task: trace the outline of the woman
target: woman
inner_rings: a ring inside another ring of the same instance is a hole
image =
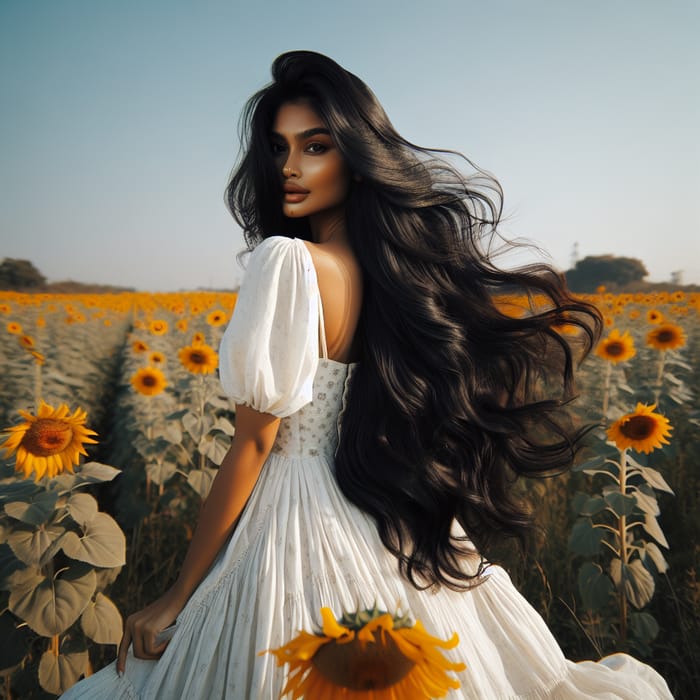
[[[513,474],[542,475],[566,469],[585,430],[572,424],[564,409],[571,396],[576,351],[552,327],[563,320],[579,327],[583,354],[591,349],[601,325],[595,309],[571,297],[558,275],[544,265],[505,273],[486,254],[500,214],[499,185],[487,177],[464,179],[446,160],[399,137],[368,87],[328,58],[310,52],[290,52],[273,62],[273,82],[250,99],[243,117],[247,135],[243,157],[227,189],[227,200],[253,251],[234,315],[222,341],[220,373],[223,388],[236,402],[236,434],[215,480],[176,584],[152,605],[128,618],[116,665],[78,685],[64,697],[276,699],[285,684],[285,672],[265,650],[281,647],[300,631],[318,628],[320,607],[328,606],[336,615],[359,608],[408,609],[431,633],[446,639],[456,630],[461,642],[450,658],[466,662],[453,698],[670,698],[666,684],[652,669],[622,654],[598,663],[568,663],[539,615],[520,597],[503,570],[481,558],[500,537],[524,537],[531,522],[528,512],[509,492]],[[529,293],[534,309],[522,316],[505,313],[493,300],[498,291]],[[156,635],[177,620],[170,642]]]

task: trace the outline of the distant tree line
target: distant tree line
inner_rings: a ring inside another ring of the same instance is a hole
[[[635,258],[601,255],[603,256],[588,256],[577,262],[575,267],[565,272],[567,282],[572,291],[582,293],[594,293],[601,285],[612,291],[676,287],[681,286],[676,284],[644,282],[648,272],[643,262]],[[47,284],[46,279],[29,260],[6,258],[0,264],[0,290],[37,291],[48,291],[65,293],[133,291],[133,288],[128,288],[68,281]],[[691,285],[693,289],[697,286]]]
[[[79,293],[103,293],[125,291],[134,291],[133,288],[77,282],[71,280],[59,282],[47,283],[45,276],[29,260],[6,258],[0,262],[0,290],[8,290],[26,292]]]
[[[574,268],[566,271],[565,275],[568,285],[574,292],[589,293],[595,292],[598,287],[603,286],[611,290],[629,286],[633,283],[642,281],[649,274],[642,261],[634,258],[603,255],[601,256],[588,256],[577,262]]]
[[[0,264],[0,289],[7,290],[12,290],[42,288],[46,286],[46,279],[29,260],[6,258]]]

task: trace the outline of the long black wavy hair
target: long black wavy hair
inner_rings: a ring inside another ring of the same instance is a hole
[[[569,411],[576,361],[590,351],[602,329],[598,311],[570,294],[561,275],[543,263],[511,270],[499,269],[490,252],[502,210],[501,190],[496,180],[480,170],[468,178],[449,162],[453,152],[424,149],[399,136],[375,96],[363,82],[327,57],[303,50],[280,55],[272,65],[272,82],[249,99],[241,119],[242,156],[226,190],[226,203],[243,230],[250,249],[267,236],[282,235],[311,240],[307,220],[286,218],[282,212],[282,186],[271,145],[271,130],[278,108],[286,102],[305,98],[325,123],[354,177],[346,207],[348,237],[364,274],[363,304],[358,329],[362,357],[351,384],[336,459],[336,479],[345,496],[374,519],[383,543],[397,557],[402,574],[418,589],[441,583],[457,590],[474,584],[485,563],[471,576],[461,560],[470,547],[452,528],[457,520],[480,552],[486,556],[497,541],[514,536],[523,542],[533,522],[529,508],[512,494],[516,475],[541,476],[563,472],[571,463],[587,427],[576,424]],[[525,313],[513,315],[499,303],[499,295],[515,295],[531,300]],[[556,326],[565,323],[579,331],[576,335],[563,335]]]

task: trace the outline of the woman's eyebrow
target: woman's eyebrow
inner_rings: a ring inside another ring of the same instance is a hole
[[[319,134],[330,135],[330,131],[324,127],[315,127],[299,133],[297,136],[298,139],[305,139],[313,136]],[[275,131],[272,131],[272,135],[276,137],[283,138],[283,135]]]

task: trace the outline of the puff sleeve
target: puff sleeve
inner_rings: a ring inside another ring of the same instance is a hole
[[[313,379],[318,365],[319,331],[319,306],[316,276],[310,254],[302,240],[275,236],[261,242],[252,253],[232,318],[221,340],[219,355],[219,369],[222,388],[233,401],[282,418],[290,415],[312,400]]]

